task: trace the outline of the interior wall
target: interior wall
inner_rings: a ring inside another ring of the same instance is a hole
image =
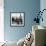
[[[43,16],[43,21],[44,22],[40,21],[40,25],[45,26],[46,28],[46,10],[43,12],[42,18]],[[46,4],[46,0],[40,0],[40,10],[43,11],[41,10],[46,9]]]
[[[40,10],[40,0],[4,0],[4,38],[6,42],[6,40],[9,41],[17,41],[21,38],[25,37],[25,36],[28,32],[32,30],[32,25],[33,25],[37,24],[32,20],[37,16],[36,13],[37,12]],[[24,12],[25,14],[25,26],[23,27],[11,27],[10,24],[10,12]]]

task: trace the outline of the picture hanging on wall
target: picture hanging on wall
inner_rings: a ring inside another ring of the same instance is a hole
[[[18,26],[16,27],[21,26],[23,27],[25,24],[25,13],[23,12],[11,12],[10,15],[10,26],[14,26],[12,27],[16,26],[14,27]]]

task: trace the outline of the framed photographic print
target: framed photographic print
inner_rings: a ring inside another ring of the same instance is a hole
[[[24,26],[25,24],[25,19],[24,21],[25,17],[25,13],[23,12],[11,12],[10,15],[10,25],[13,26]]]

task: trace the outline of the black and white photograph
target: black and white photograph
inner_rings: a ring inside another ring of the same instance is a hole
[[[11,12],[10,15],[10,22],[11,26],[24,26],[24,18],[25,20],[24,16],[24,12]]]

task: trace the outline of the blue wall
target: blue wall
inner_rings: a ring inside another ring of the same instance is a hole
[[[4,32],[5,38],[4,36],[5,40],[10,41],[17,41],[21,38],[25,36],[28,32],[32,30],[32,25],[36,24],[33,22],[34,17],[38,16],[35,14],[38,10],[39,12],[40,6],[40,0],[4,0]],[[10,12],[25,12],[25,26],[23,27],[10,27]]]

